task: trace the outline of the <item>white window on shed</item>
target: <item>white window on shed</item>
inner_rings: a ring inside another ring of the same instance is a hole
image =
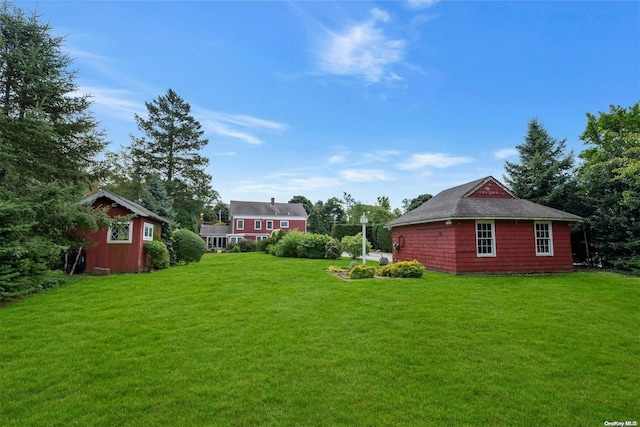
[[[126,221],[112,220],[107,232],[107,243],[115,244],[126,243],[132,243],[133,227],[133,221]]]
[[[477,257],[496,257],[495,242],[494,221],[476,221],[476,235]]]
[[[535,221],[534,224],[535,231],[536,251],[536,256],[553,256],[553,249],[552,226],[550,221]]]
[[[143,240],[145,241],[149,241],[153,240],[154,229],[154,225],[151,223],[144,222],[143,235]]]

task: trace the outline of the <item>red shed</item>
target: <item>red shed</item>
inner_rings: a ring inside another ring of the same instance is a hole
[[[114,273],[139,273],[147,270],[146,261],[143,249],[144,242],[153,240],[154,235],[161,235],[163,224],[169,224],[167,220],[136,203],[119,196],[106,190],[101,190],[96,193],[86,197],[79,202],[83,204],[89,204],[96,209],[108,207],[108,216],[112,219],[110,226],[94,232],[85,232],[84,235],[90,238],[94,245],[86,249],[86,271],[93,272],[97,269]],[[117,217],[127,217],[127,220],[118,220]]]
[[[393,261],[417,260],[429,269],[457,274],[474,273],[540,273],[573,271],[573,262],[569,223],[584,221],[581,217],[515,197],[506,187],[494,178],[490,176],[443,191],[419,207],[388,223],[386,227],[391,229],[394,246]]]

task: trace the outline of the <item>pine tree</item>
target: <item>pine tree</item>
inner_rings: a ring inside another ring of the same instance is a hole
[[[535,118],[529,121],[527,134],[523,143],[517,146],[520,156],[520,163],[505,162],[506,173],[503,178],[517,197],[552,207],[565,210],[571,210],[567,203],[567,197],[572,182],[574,160],[572,151],[565,156],[566,140],[558,141],[550,136],[540,122]]]
[[[192,229],[197,226],[198,217],[203,208],[217,198],[217,194],[211,187],[211,176],[204,171],[210,162],[199,153],[208,143],[200,124],[190,113],[190,106],[170,88],[165,95],[145,104],[148,112],[148,117],[144,118],[136,114],[135,119],[139,129],[145,135],[141,137],[132,136],[130,151],[134,167],[146,175],[158,174],[163,181],[177,211],[177,219],[181,226]]]

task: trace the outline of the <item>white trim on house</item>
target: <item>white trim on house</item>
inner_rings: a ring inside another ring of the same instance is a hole
[[[494,220],[476,220],[475,223],[476,245],[476,253],[477,257],[496,257],[496,247],[495,224]]]
[[[143,225],[143,240],[146,241],[152,241],[154,237],[154,224],[146,222],[144,222]]]
[[[133,221],[119,221],[115,219],[111,221],[111,222],[107,230],[107,244],[128,244],[132,243],[133,229]]]
[[[552,221],[534,221],[534,234],[536,249],[536,256],[554,256],[553,238],[552,225]]]

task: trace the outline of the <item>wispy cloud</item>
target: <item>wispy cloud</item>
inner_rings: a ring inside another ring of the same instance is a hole
[[[370,17],[363,22],[350,25],[340,31],[326,31],[325,38],[321,41],[317,54],[317,65],[320,72],[335,75],[349,75],[363,77],[368,83],[375,83],[384,80],[397,80],[401,78],[389,69],[394,65],[401,61],[405,55],[406,44],[405,40],[388,36],[380,25],[390,21],[389,13],[377,8],[370,10]]]
[[[434,168],[446,168],[458,165],[473,162],[472,158],[464,156],[452,156],[440,153],[425,153],[421,154],[413,154],[408,161],[397,165],[400,170],[414,170],[431,167]]]
[[[439,2],[441,0],[407,0],[407,4],[409,8],[414,9],[420,9],[427,8]]]
[[[259,145],[263,142],[256,134],[268,131],[283,131],[288,128],[285,124],[252,116],[239,114],[232,114],[196,108],[194,108],[194,115],[200,122],[204,130],[208,133],[236,139],[248,144]]]
[[[519,154],[518,150],[515,148],[505,148],[507,149],[502,149],[497,151],[493,153],[495,158],[498,159],[505,159]]]
[[[338,164],[343,163],[347,160],[346,159],[345,155],[341,154],[337,154],[332,156],[329,158],[329,163],[334,164]]]
[[[387,171],[379,169],[347,169],[340,172],[341,176],[346,180],[356,182],[365,182],[386,181],[390,181],[394,180],[393,176]]]
[[[134,114],[143,114],[146,110],[143,102],[138,101],[139,94],[133,92],[125,89],[115,89],[92,86],[80,86],[73,95],[89,95],[92,102],[93,106],[102,110],[109,115],[122,119],[134,121]]]

